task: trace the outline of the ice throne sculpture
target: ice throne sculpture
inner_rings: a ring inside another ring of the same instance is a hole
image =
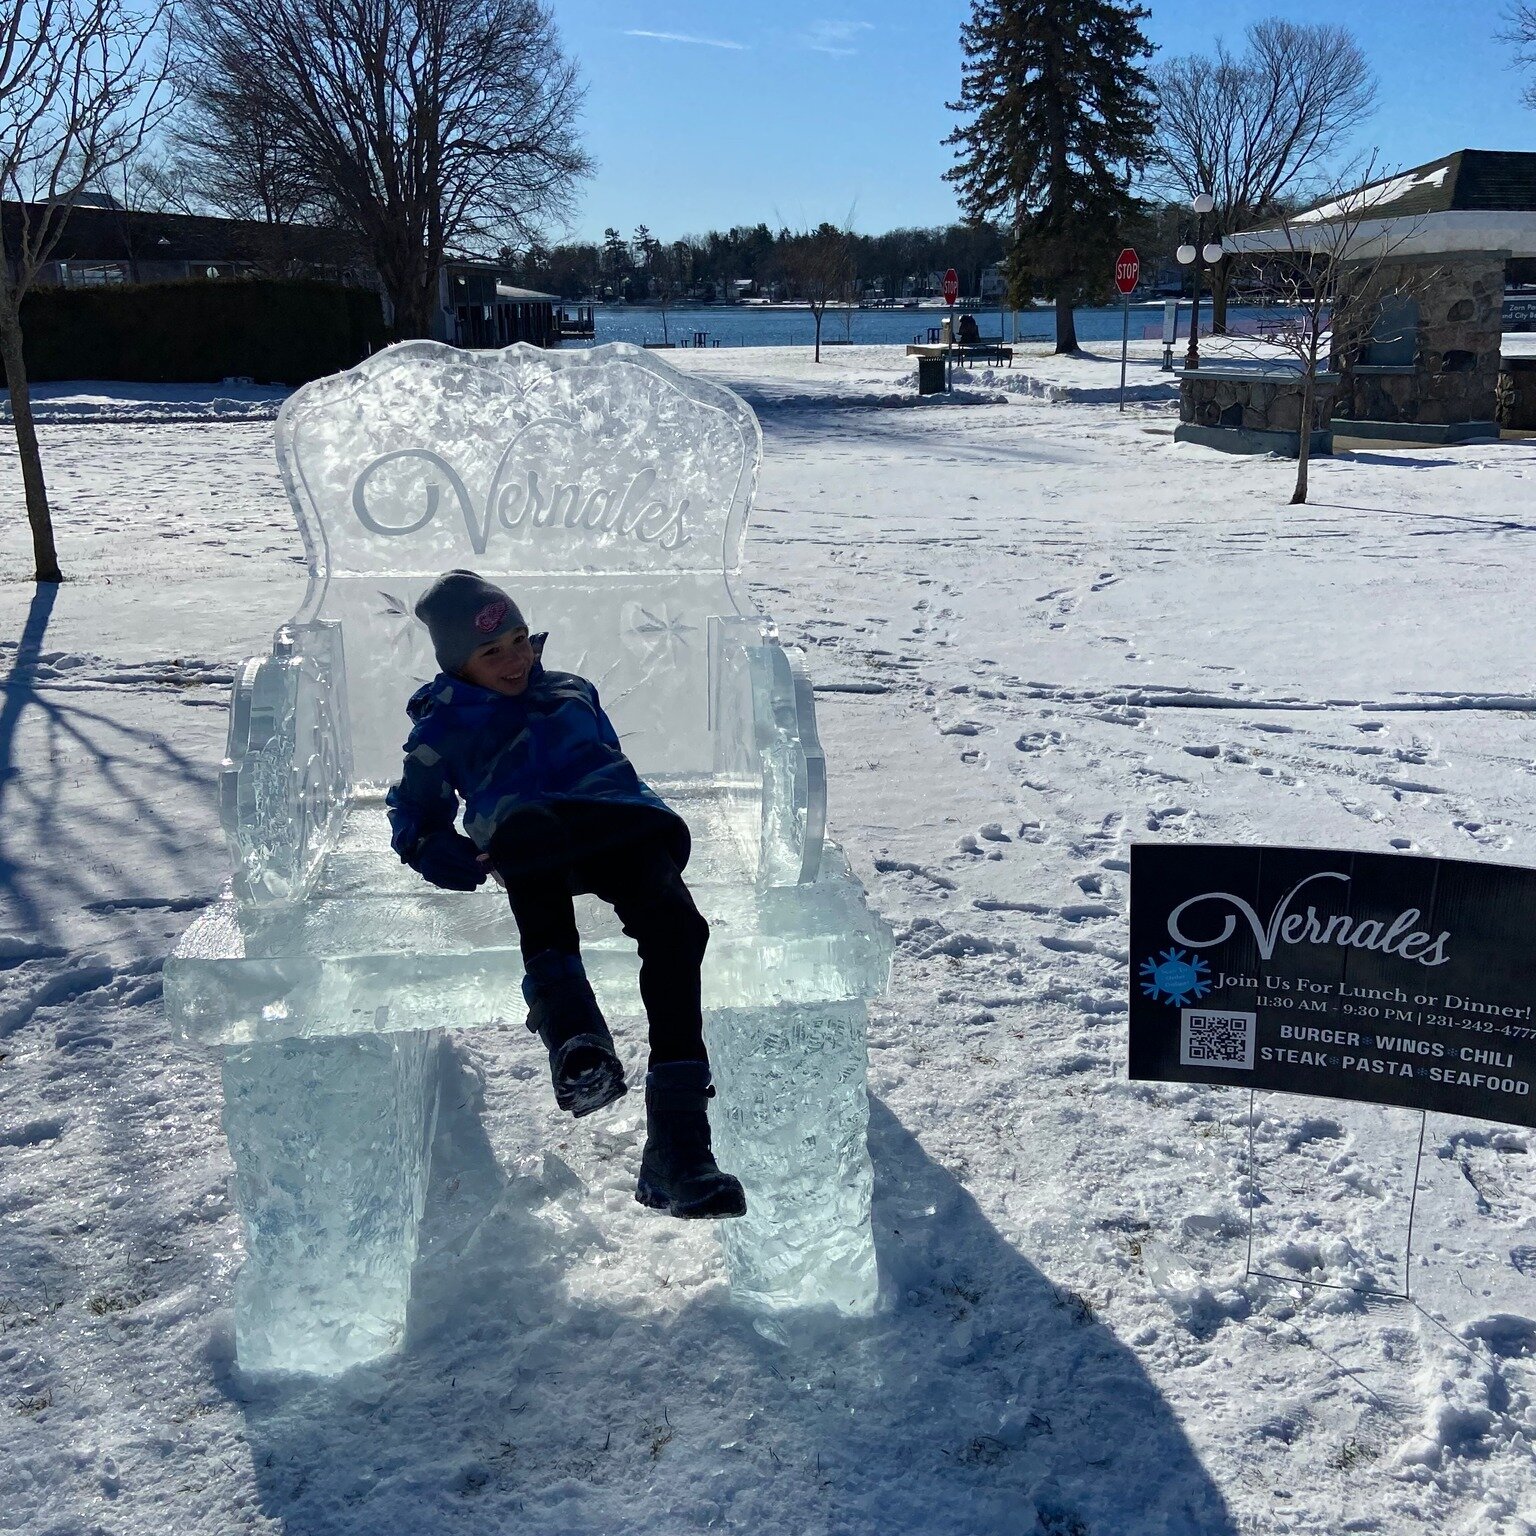
[[[547,642],[547,664],[592,678],[638,771],[687,817],[695,838],[688,880],[713,929],[703,979],[718,1154],[748,1188],[750,1215],[718,1226],[734,1295],[753,1307],[831,1306],[857,1314],[876,1303],[865,1080],[865,1002],[887,983],[892,939],[825,830],[825,773],[803,659],[740,591],[741,553],[762,447],[757,421],[742,399],[625,344],[561,354],[520,345],[492,354],[412,341],[297,391],[277,420],[278,460],[308,556],[309,588],[298,614],[278,629],[270,655],[246,661],[236,679],[220,789],[234,872],[230,888],[191,925],[164,969],[167,1011],[185,1038],[223,1051],[224,1111],[248,1253],[236,1286],[236,1346],[245,1368],[331,1373],[393,1349],[402,1338],[434,1131],[440,1032],[521,1017],[517,933],[499,886],[456,894],[429,887],[392,854],[382,797],[399,772],[407,695],[436,671],[413,601],[440,570],[469,566],[509,589]],[[635,951],[608,907],[584,897],[579,912],[588,973],[609,1016],[640,1014]]]

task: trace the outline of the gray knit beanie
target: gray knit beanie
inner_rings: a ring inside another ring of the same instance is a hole
[[[509,595],[471,570],[453,569],[438,577],[416,603],[415,612],[429,630],[439,667],[445,672],[458,673],[476,649],[526,622]]]

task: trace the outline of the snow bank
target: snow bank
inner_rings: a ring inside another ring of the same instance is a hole
[[[287,386],[226,382],[219,384],[157,384],[93,381],[67,381],[33,386],[31,393],[34,417],[39,424],[103,422],[133,423],[197,421],[274,421],[282,401],[291,391]],[[8,425],[12,418],[9,400],[0,394],[0,421]]]

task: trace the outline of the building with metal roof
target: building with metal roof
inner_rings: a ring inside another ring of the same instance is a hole
[[[1496,438],[1505,289],[1536,280],[1536,152],[1463,149],[1324,200],[1276,226],[1225,236],[1222,248],[1231,255],[1291,268],[1314,284],[1330,269],[1338,274],[1336,309],[1348,299],[1352,313],[1375,317],[1359,336],[1345,336],[1334,323],[1328,367],[1340,378],[1333,429],[1354,436],[1417,442],[1452,442]]]
[[[1224,236],[1222,244],[1231,253],[1245,255],[1312,249],[1333,251],[1342,221],[1353,224],[1343,256],[1365,260],[1389,245],[1394,255],[1505,251],[1510,283],[1536,282],[1536,152],[1462,149],[1413,169],[1379,179],[1302,211],[1281,225]]]

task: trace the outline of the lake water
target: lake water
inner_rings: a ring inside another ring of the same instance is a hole
[[[814,324],[809,312],[748,306],[708,306],[667,310],[666,333],[674,344],[692,344],[695,332],[704,332],[709,346],[810,346],[814,339]],[[937,327],[948,312],[940,309],[854,310],[845,327],[845,311],[829,309],[823,319],[822,344],[850,339],[853,344],[902,344],[927,340],[929,327]],[[651,308],[599,306],[596,311],[596,343],[623,341],[637,344],[664,339],[661,311]],[[1122,312],[1117,308],[1077,308],[1075,316],[1078,339],[1083,342],[1118,341],[1121,334]],[[1020,340],[1053,341],[1055,333],[1054,310],[1038,309],[1018,313],[1018,332]],[[1132,340],[1142,340],[1146,327],[1161,335],[1162,304],[1131,305],[1130,332]],[[977,312],[977,322],[982,336],[1012,335],[1011,319],[994,310]],[[1251,320],[1266,312],[1256,307],[1231,305],[1228,316],[1234,321]],[[1189,305],[1185,300],[1180,309],[1179,333],[1187,336]],[[1209,328],[1210,305],[1202,304],[1202,331]]]

